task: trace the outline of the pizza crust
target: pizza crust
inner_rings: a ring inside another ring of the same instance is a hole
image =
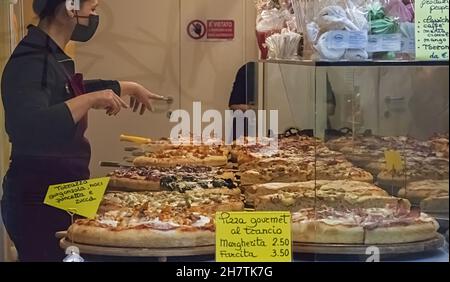
[[[423,212],[430,213],[447,214],[448,216],[449,210],[449,196],[442,196],[440,197],[431,197],[423,200],[420,204],[421,209]]]
[[[137,191],[162,191],[159,181],[141,180],[126,178],[121,178],[113,176],[110,177],[110,183],[109,181],[108,187],[114,189],[126,190]]]
[[[403,188],[399,191],[398,196],[408,199],[415,204],[419,204],[423,200],[432,197],[437,197],[448,196],[449,192],[449,180],[426,180],[422,181],[414,182],[407,184],[406,188]]]
[[[364,240],[364,228],[357,226],[351,226],[340,224],[332,225],[316,221],[302,221],[298,222],[293,222],[292,226],[293,236],[293,242],[310,243],[339,244],[363,244]]]
[[[439,224],[433,220],[434,221],[417,223],[412,225],[404,226],[383,227],[379,227],[375,229],[371,230],[366,230],[365,235],[365,244],[369,245],[372,244],[395,244],[413,242],[417,242],[426,240],[434,238],[439,227]]]
[[[209,230],[197,229],[193,231],[182,231],[178,229],[165,231],[150,229],[130,229],[119,231],[114,231],[107,228],[86,225],[74,224],[68,229],[68,239],[77,243],[100,246],[113,247],[146,248],[173,248],[190,247],[209,246],[215,244],[215,233]]]

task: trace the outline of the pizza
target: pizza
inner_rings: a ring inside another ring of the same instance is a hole
[[[387,206],[401,210],[409,210],[411,205],[408,200],[403,199],[390,196],[382,189],[368,183],[352,181],[315,181],[303,183],[304,182],[286,184],[280,183],[271,183],[256,185],[245,191],[246,200],[254,205],[255,210],[266,211],[288,211],[295,212],[302,209],[312,208],[319,206],[325,206],[337,209],[370,208],[383,208]]]
[[[347,136],[338,138],[327,142],[327,146],[344,154],[347,159],[357,166],[362,168],[370,172],[375,176],[379,175],[383,180],[386,178],[383,172],[386,170],[384,153],[388,150],[395,150],[400,152],[403,158],[407,160],[408,169],[413,170],[412,174],[419,176],[411,178],[414,180],[419,179],[434,179],[434,177],[443,177],[441,176],[435,176],[436,172],[432,172],[437,170],[437,174],[448,174],[448,136],[438,135],[427,141],[421,141],[413,138],[401,136],[395,137],[367,136]],[[423,176],[419,175],[425,164],[427,172],[422,173]],[[445,163],[439,166],[439,162]],[[444,168],[447,161],[447,169]],[[431,172],[429,176],[425,174]]]
[[[447,195],[437,196],[432,196],[425,199],[420,202],[420,207],[422,211],[429,213],[437,214],[446,216],[448,219],[449,209],[449,198],[448,193]]]
[[[321,139],[302,136],[292,136],[294,137],[280,138],[278,142],[278,148],[275,150],[269,146],[259,144],[247,146],[234,147],[234,154],[239,166],[241,185],[245,186],[271,182],[290,182],[309,181],[314,179],[325,180],[353,180],[358,181],[373,182],[373,176],[368,172],[360,168],[356,167],[346,159],[342,153],[330,150]]]
[[[449,180],[424,180],[426,181],[421,181],[409,183],[408,185],[400,190],[398,196],[409,199],[412,203],[417,204],[423,200],[430,197],[448,196],[449,192]]]
[[[211,188],[236,188],[237,186],[233,172],[212,167],[192,166],[179,166],[175,167],[135,167],[121,168],[111,172],[108,176],[110,177],[109,188],[117,190],[144,191],[157,191],[166,190],[182,192],[186,190],[192,190],[198,188],[210,189]]]
[[[226,189],[213,189],[209,190],[197,189],[185,193],[171,192],[161,192],[131,193],[123,192],[106,194],[95,219],[79,219],[68,230],[68,239],[77,243],[100,246],[146,248],[173,248],[207,246],[214,245],[215,239],[215,233],[214,216],[217,211],[240,211],[244,208],[239,189],[232,190]]]
[[[412,211],[400,211],[396,209],[388,208],[373,208],[338,210],[326,207],[316,210],[310,208],[301,210],[292,214],[293,242],[310,243],[345,244],[376,245],[379,244],[396,244],[422,241],[434,238],[440,225],[431,217],[423,213]]]
[[[268,158],[256,162],[240,165],[239,170],[241,171],[240,176],[241,185],[245,186],[248,185],[259,184],[271,182],[293,182],[308,181],[316,179],[321,180],[352,180],[373,183],[373,176],[368,172],[356,167],[343,158],[321,158],[309,157],[299,158]]]
[[[201,166],[211,166],[216,167],[225,166],[228,162],[228,157],[229,151],[220,147],[210,146],[206,146],[183,146],[166,150],[154,152],[148,152],[143,156],[137,157],[133,162],[135,166],[140,167],[152,166],[161,167],[173,167],[182,165]]]
[[[397,171],[389,171],[384,167],[382,171],[378,174],[377,179],[378,184],[385,187],[404,187],[408,183],[423,180],[445,180],[449,178],[449,160],[444,158],[430,157],[426,158],[412,157],[407,157],[403,170]]]
[[[436,135],[431,138],[429,142],[430,142],[433,149],[438,157],[449,158],[449,135],[447,134],[445,135]]]
[[[270,158],[282,158],[287,159],[291,158],[318,157],[325,157],[332,158],[341,157],[342,153],[330,150],[320,139],[302,136],[292,136],[294,137],[281,138],[278,140],[276,148],[274,148],[269,145],[255,144],[251,145],[235,146],[232,150],[232,155],[236,162],[241,165]]]
[[[426,180],[422,181],[414,182],[407,184],[406,188],[402,188],[399,192],[398,196],[409,199],[413,204],[420,205],[422,211],[432,213],[448,213],[449,209],[449,180]]]

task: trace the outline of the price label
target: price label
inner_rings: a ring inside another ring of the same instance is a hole
[[[291,214],[288,212],[218,212],[216,215],[216,262],[292,262],[291,218]]]
[[[392,172],[395,171],[401,171],[405,168],[404,167],[401,155],[398,151],[392,150],[385,152],[386,167],[388,171]]]
[[[368,32],[339,30],[329,31],[329,36],[327,42],[328,48],[333,49],[362,49],[366,48],[368,41],[368,37],[367,33]]]
[[[402,47],[402,38],[401,34],[397,33],[393,33],[395,34],[382,34],[370,35],[368,39],[368,44],[366,50],[369,52],[394,52],[401,51]]]
[[[106,178],[93,179],[49,186],[44,202],[47,205],[92,219],[97,213],[101,201],[108,185],[110,178],[106,176]]]
[[[416,36],[416,58],[426,60],[449,60],[449,2],[440,0],[419,0],[415,2],[415,14]]]

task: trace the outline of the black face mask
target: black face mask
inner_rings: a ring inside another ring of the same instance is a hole
[[[77,23],[74,30],[72,34],[71,40],[73,41],[82,42],[86,42],[91,39],[94,35],[98,27],[99,23],[99,16],[97,15],[91,15],[87,17],[81,16],[76,15],[77,19]],[[88,18],[89,22],[88,26],[81,25],[78,21],[79,18]]]

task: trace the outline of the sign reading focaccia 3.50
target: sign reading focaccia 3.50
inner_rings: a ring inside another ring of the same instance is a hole
[[[291,216],[290,212],[218,212],[216,215],[216,262],[292,262]]]
[[[449,0],[415,0],[416,50],[416,58],[424,60],[449,60]]]
[[[49,186],[44,202],[47,205],[73,213],[89,218],[94,218],[96,214],[110,179],[109,177],[104,177],[106,178],[93,179]]]

